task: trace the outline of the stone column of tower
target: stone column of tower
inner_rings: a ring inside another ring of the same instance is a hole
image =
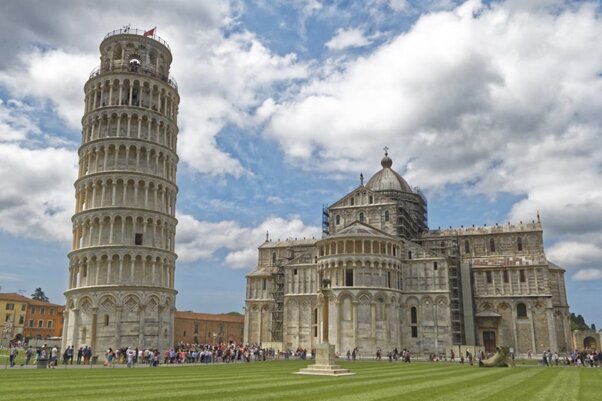
[[[176,148],[179,95],[175,81],[169,74],[172,56],[168,45],[157,36],[146,36],[143,31],[128,28],[109,33],[100,44],[101,64],[91,74],[85,86],[85,111],[82,120],[82,143],[79,149],[79,176],[75,183],[75,213],[73,217],[73,243],[69,258],[69,275],[64,322],[63,346],[91,346],[94,353],[102,357],[108,348],[131,347],[150,347],[162,350],[172,346],[176,295],[174,280],[176,255],[174,251],[176,221],[175,217],[177,156]]]

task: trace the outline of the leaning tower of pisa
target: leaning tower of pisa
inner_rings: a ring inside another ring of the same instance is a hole
[[[176,82],[169,73],[172,56],[168,44],[152,32],[126,28],[108,33],[100,45],[100,66],[93,70],[85,86],[85,111],[82,120],[82,141],[79,150],[79,176],[75,183],[76,204],[73,219],[73,243],[69,258],[69,276],[64,319],[63,348],[71,344],[76,348],[89,345],[102,358],[109,347],[150,347],[162,350],[172,346],[176,295],[174,280],[176,255],[174,251],[176,221],[175,217],[177,156],[176,151],[179,95]]]

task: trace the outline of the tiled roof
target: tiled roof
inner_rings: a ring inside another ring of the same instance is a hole
[[[29,305],[36,305],[53,307],[62,308],[64,305],[55,304],[48,302],[41,301],[32,299],[17,293],[0,293],[0,300],[4,301],[8,301],[23,302]]]
[[[22,295],[15,293],[0,293],[0,300],[5,301],[13,301],[29,303],[31,301],[33,301],[31,299]]]
[[[190,311],[176,311],[176,319],[206,320],[213,321],[219,321],[237,323],[244,323],[244,316],[242,315],[239,316],[222,314],[218,314],[198,313]]]

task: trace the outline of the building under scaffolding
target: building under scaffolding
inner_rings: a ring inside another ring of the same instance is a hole
[[[248,275],[245,311],[245,341],[279,349],[315,348],[321,341],[325,328],[330,342],[340,354],[355,349],[363,356],[373,356],[378,349],[385,351],[408,349],[417,355],[448,354],[453,349],[457,353],[478,348],[493,352],[498,345],[510,345],[519,355],[531,350],[537,353],[549,349],[563,351],[569,348],[568,306],[564,284],[564,270],[546,259],[543,246],[543,229],[540,221],[525,224],[429,230],[428,224],[427,199],[418,188],[411,188],[403,178],[391,168],[392,161],[386,153],[381,162],[382,167],[365,185],[362,176],[359,186],[329,206],[322,207],[322,239],[267,240],[259,248],[258,266]],[[323,298],[319,296],[321,278],[330,281],[328,317],[321,315]]]

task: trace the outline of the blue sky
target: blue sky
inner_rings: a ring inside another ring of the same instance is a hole
[[[178,309],[211,312],[243,311],[245,275],[255,266],[256,250],[269,230],[273,238],[319,236],[322,206],[332,203],[357,186],[362,172],[367,179],[378,170],[383,147],[388,145],[395,169],[413,186],[421,187],[428,197],[430,228],[529,221],[541,213],[548,258],[565,267],[570,309],[601,327],[602,313],[596,305],[602,280],[602,55],[600,3],[549,0],[484,2],[373,0],[363,2],[306,0],[284,1],[129,1],[39,3],[27,0],[0,4],[0,31],[5,43],[0,50],[0,176],[5,188],[0,195],[0,280],[3,292],[23,290],[27,296],[41,286],[54,302],[62,303],[67,277],[67,255],[71,241],[70,217],[74,209],[73,182],[76,176],[85,80],[99,61],[98,45],[106,33],[127,24],[143,29],[157,26],[157,34],[170,44],[174,57],[171,71],[180,86],[179,134],[177,267]]]

